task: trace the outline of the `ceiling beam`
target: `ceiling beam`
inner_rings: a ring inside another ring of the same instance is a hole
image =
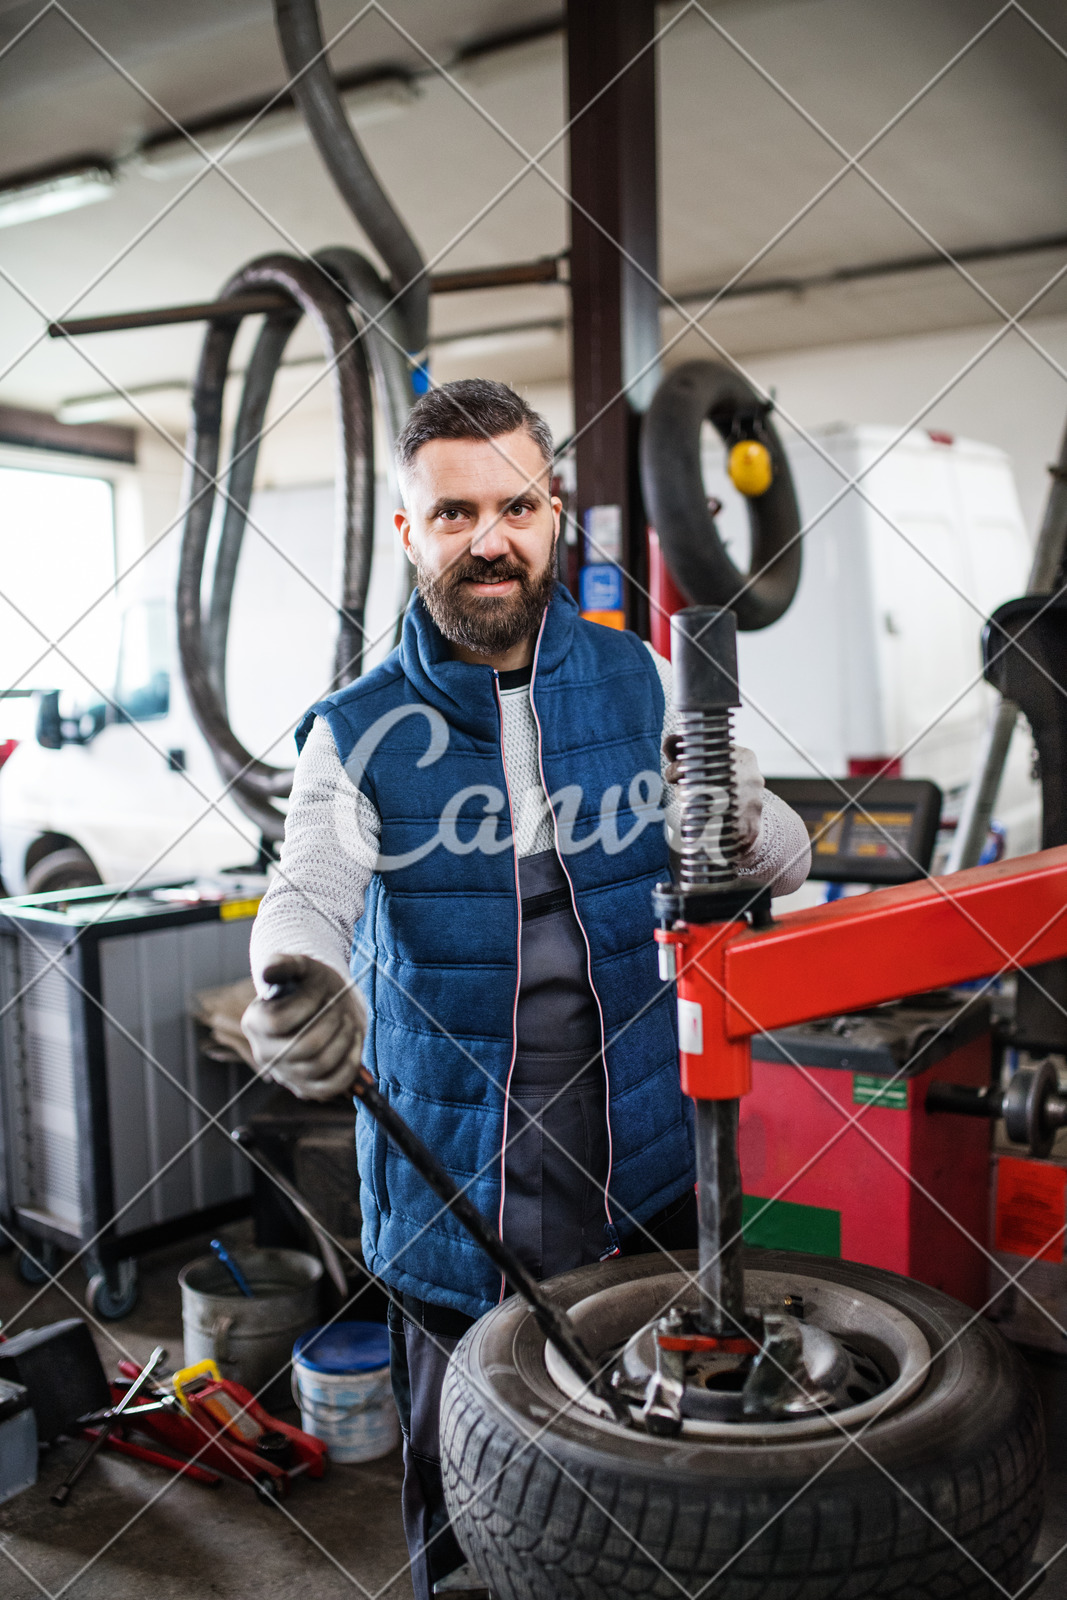
[[[34,449],[119,462],[132,465],[136,463],[136,434],[132,428],[104,423],[68,424],[61,422],[49,413],[0,403],[0,443]]]

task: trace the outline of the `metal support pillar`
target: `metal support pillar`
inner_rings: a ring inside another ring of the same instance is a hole
[[[569,152],[571,218],[572,349],[576,431],[577,509],[581,524],[592,507],[618,506],[621,538],[619,556],[624,571],[636,581],[623,586],[627,623],[648,637],[647,545],[637,466],[637,427],[658,382],[659,319],[656,121],[655,0],[567,0]]]

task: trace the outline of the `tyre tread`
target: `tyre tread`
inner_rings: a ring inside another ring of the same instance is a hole
[[[677,1600],[680,1584],[693,1595],[709,1584],[708,1600],[980,1600],[1018,1587],[1037,1538],[1043,1505],[1044,1441],[1037,1396],[1016,1358],[1007,1362],[1018,1389],[1009,1423],[978,1455],[957,1460],[951,1449],[904,1474],[906,1495],[862,1456],[845,1472],[828,1472],[800,1492],[772,1479],[711,1480],[699,1494],[681,1474],[676,1482],[662,1475],[646,1481],[607,1454],[592,1465],[543,1423],[519,1428],[493,1394],[485,1374],[464,1357],[466,1341],[449,1366],[442,1402],[441,1433],[446,1496],[459,1542],[498,1600],[613,1600],[617,1595]]]

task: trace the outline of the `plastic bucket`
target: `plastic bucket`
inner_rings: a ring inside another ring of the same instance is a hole
[[[400,1427],[389,1381],[389,1333],[383,1325],[358,1321],[340,1322],[308,1332],[298,1339],[293,1350],[293,1392],[301,1410],[301,1428],[326,1443],[331,1461],[344,1464],[366,1461],[385,1455],[399,1443]]]
[[[214,1255],[197,1258],[179,1272],[182,1301],[185,1363],[190,1364],[209,1358],[216,1360],[223,1377],[239,1382],[258,1395],[265,1387],[268,1403],[278,1403],[288,1387],[288,1361],[295,1337],[313,1326],[320,1314],[319,1293],[322,1263],[304,1252],[273,1248],[234,1250],[234,1257],[254,1292],[254,1299],[242,1296],[231,1276]]]

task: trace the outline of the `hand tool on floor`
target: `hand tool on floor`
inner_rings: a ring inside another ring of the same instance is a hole
[[[165,1358],[165,1348],[157,1346],[129,1388],[95,1433],[85,1451],[72,1468],[64,1481],[50,1498],[53,1505],[63,1507],[68,1504],[74,1486],[102,1447],[138,1395],[147,1385],[152,1374]]]
[[[112,1432],[104,1440],[103,1448],[148,1464],[162,1467],[178,1476],[185,1476],[210,1487],[218,1487],[222,1480],[220,1475],[196,1464],[135,1443]],[[97,1436],[97,1430],[87,1427],[82,1430],[84,1436],[94,1440]],[[162,1407],[147,1406],[133,1408],[137,1411],[163,1409]]]

